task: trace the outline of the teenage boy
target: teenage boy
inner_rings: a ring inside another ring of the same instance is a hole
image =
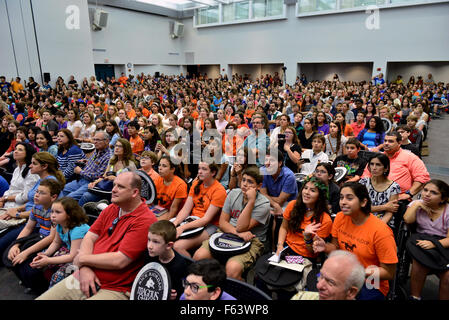
[[[50,218],[51,212],[51,205],[57,199],[62,187],[58,181],[54,179],[47,179],[40,182],[34,197],[34,203],[27,223],[17,237],[19,239],[30,236],[38,230],[40,240],[36,240],[36,243],[22,251],[20,243],[15,244],[9,249],[8,258],[12,263],[14,272],[26,288],[29,288],[39,294],[48,289],[49,283],[44,277],[41,270],[32,268],[30,264],[37,254],[48,247],[53,240],[56,233],[56,228],[52,227]]]
[[[193,262],[188,269],[188,275],[183,282],[184,292],[179,300],[235,300],[237,299],[222,290],[226,280],[226,273],[224,268],[217,260],[211,259],[206,259]]]
[[[58,110],[55,115],[55,119],[58,125],[58,130],[59,130],[67,128],[67,121],[65,120],[66,114],[64,111]]]
[[[55,136],[54,135],[58,130],[58,123],[54,120],[50,110],[44,110],[42,114],[42,117],[43,121],[41,125],[41,129],[49,132],[51,136]]]
[[[346,153],[345,155],[341,155],[336,158],[333,163],[334,170],[337,167],[344,167],[348,170],[344,178],[341,182],[358,182],[360,179],[367,164],[366,160],[359,157],[358,154],[361,149],[361,144],[357,138],[349,138],[345,145]]]
[[[147,173],[153,181],[157,181],[155,180],[161,176],[155,171],[153,167],[157,162],[158,161],[157,156],[154,152],[150,151],[143,151],[141,155],[140,162],[141,169]]]
[[[157,262],[164,266],[169,271],[172,287],[170,300],[179,299],[184,290],[183,287],[182,280],[187,277],[187,267],[190,265],[191,261],[187,259],[174,250],[173,248],[177,233],[176,228],[173,223],[167,220],[161,220],[151,225],[148,233],[147,254],[145,257],[144,263]]]
[[[315,170],[318,163],[323,162],[329,162],[327,154],[323,152],[323,148],[325,144],[325,140],[324,135],[320,134],[315,134],[312,141],[312,149],[307,149],[303,152],[301,157],[303,161],[307,159],[307,161],[302,164],[300,173],[308,175],[312,174]]]
[[[244,170],[242,177],[241,188],[232,189],[227,196],[220,217],[219,224],[220,232],[235,234],[246,241],[251,241],[251,248],[245,253],[231,257],[226,263],[226,273],[227,277],[243,280],[241,276],[245,270],[252,266],[255,261],[261,256],[264,251],[270,219],[270,201],[263,195],[259,191],[262,185],[263,177],[256,166],[251,166]],[[202,245],[195,253],[194,260],[208,259],[212,257],[209,247],[209,240],[205,240]]]
[[[409,126],[404,124],[397,127],[396,131],[401,134],[402,138],[401,143],[401,148],[410,151],[416,155],[420,158],[421,158],[421,153],[419,147],[415,144],[412,143],[409,138],[411,133],[411,130]]]
[[[356,120],[356,121],[350,124],[353,130],[353,134],[356,138],[358,136],[359,132],[365,128],[365,117],[366,115],[364,111],[360,111],[357,113]]]
[[[134,121],[129,122],[127,127],[128,129],[128,133],[130,137],[129,140],[132,148],[132,152],[135,154],[140,155],[144,149],[144,142],[138,133],[140,126],[137,121],[133,120]]]

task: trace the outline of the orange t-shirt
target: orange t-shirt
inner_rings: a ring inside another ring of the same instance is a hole
[[[195,187],[199,181],[197,178],[192,185],[189,192],[189,196],[191,196],[193,200],[194,206],[191,215],[193,216],[197,216],[201,218],[204,216],[210,205],[213,205],[217,207],[222,208],[224,204],[227,195],[224,187],[216,180],[214,182],[211,186],[205,188],[203,183],[200,187],[200,192],[195,196],[194,191]],[[220,213],[219,211],[211,222],[211,224],[218,226]]]
[[[305,217],[301,224],[300,229],[296,232],[292,232],[288,230],[286,238],[286,242],[290,248],[298,254],[306,257],[313,258],[317,257],[318,255],[311,252],[307,249],[305,244],[303,232],[306,226],[312,223],[312,216],[308,217]],[[321,218],[321,226],[317,233],[320,238],[326,238],[330,235],[332,227],[332,220],[328,214],[324,213]],[[283,217],[285,220],[290,221],[291,213],[295,205],[297,200],[291,200],[288,204],[284,212]]]
[[[132,120],[136,117],[136,113],[134,109],[131,109],[131,110],[127,112],[127,115],[128,119]]]
[[[164,184],[164,179],[160,176],[154,181],[157,193],[157,204],[169,210],[170,210],[172,204],[174,200],[180,198],[184,200],[187,198],[187,184],[180,177],[176,176],[168,186]],[[182,202],[180,208],[183,204]]]
[[[255,109],[246,109],[244,115],[245,118],[251,119],[253,114],[255,113]]]
[[[151,113],[148,109],[144,108],[142,108],[142,112],[141,110],[143,116],[147,118],[149,118],[151,114]]]
[[[152,168],[148,171],[145,172],[149,175],[153,182],[154,182],[159,178],[160,178],[159,174]]]
[[[353,224],[350,216],[346,216],[340,211],[335,218],[332,229],[332,236],[338,239],[338,244],[340,249],[352,252],[357,256],[361,264],[366,268],[371,265],[380,266],[380,263],[389,264],[394,264],[398,262],[396,245],[392,230],[383,221],[371,214],[364,224],[360,225]],[[386,296],[389,289],[389,285],[388,280],[381,280],[379,290]]]
[[[354,135],[353,132],[353,128],[348,124],[347,123],[344,129],[344,132],[343,133],[345,137],[353,136]]]
[[[134,137],[130,137],[129,140],[132,148],[132,152],[136,154],[140,154],[144,149],[144,142],[142,139],[138,134],[134,139]]]
[[[194,110],[191,114],[191,116],[194,120],[198,119],[199,115],[199,113],[198,112]]]

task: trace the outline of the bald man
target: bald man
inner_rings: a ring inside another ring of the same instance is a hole
[[[291,300],[354,300],[365,282],[365,269],[360,263],[355,255],[349,251],[337,250],[332,252],[322,266],[318,280],[317,286],[318,292],[299,291]]]
[[[74,274],[60,282],[36,299],[41,300],[82,300],[86,299],[97,300],[124,300],[129,299],[132,284],[139,270],[143,267],[149,227],[157,220],[141,197],[141,179],[135,172],[125,172],[120,174],[115,178],[110,205],[102,211],[83,239],[79,252],[73,263],[77,269]]]

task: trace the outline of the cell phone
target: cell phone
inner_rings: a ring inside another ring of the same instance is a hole
[[[157,140],[158,145],[159,144],[162,144],[161,140]]]
[[[310,163],[310,158],[304,158],[301,160],[305,163]]]
[[[285,134],[278,134],[278,139],[285,139]]]

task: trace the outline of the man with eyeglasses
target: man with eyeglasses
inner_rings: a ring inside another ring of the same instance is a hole
[[[94,181],[103,175],[106,170],[108,164],[112,154],[112,152],[109,146],[109,135],[105,132],[101,131],[97,132],[93,140],[96,149],[94,154],[88,159],[83,159],[79,162],[88,162],[84,168],[84,169],[77,165],[74,169],[74,173],[79,175],[79,180],[74,180],[64,186],[63,195],[76,199],[74,200],[80,200],[84,193],[87,192],[89,183]]]
[[[248,148],[248,150],[252,152],[249,158],[249,164],[256,164],[259,167],[263,166],[263,161],[260,161],[261,156],[260,158],[259,154],[265,154],[269,147],[270,143],[270,137],[266,134],[265,125],[266,127],[265,118],[261,114],[255,113],[252,118],[253,127],[249,136],[245,139],[243,144],[243,148]],[[254,156],[255,158],[255,163],[254,162]]]
[[[226,273],[224,268],[217,260],[211,259],[205,259],[194,262],[188,267],[188,276],[183,280],[184,292],[179,300],[237,300],[233,296],[223,291],[223,287],[226,280]]]
[[[128,300],[133,282],[139,271],[143,267],[149,227],[158,220],[150,210],[141,196],[142,181],[139,175],[133,172],[122,172],[115,178],[110,205],[102,211],[100,215],[83,238],[79,251],[73,263],[78,269],[72,275],[60,282],[40,296],[37,300]]]

